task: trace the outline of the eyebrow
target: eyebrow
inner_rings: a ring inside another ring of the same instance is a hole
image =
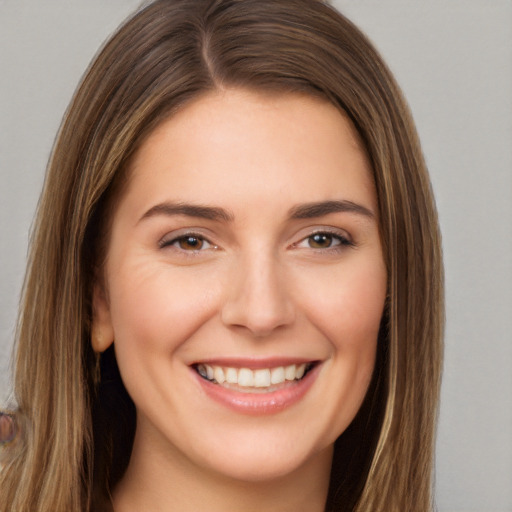
[[[164,215],[169,216],[180,215],[218,221],[225,221],[229,222],[234,220],[234,216],[227,211],[221,208],[202,205],[197,205],[182,203],[165,202],[156,205],[151,208],[142,216],[140,220],[146,219],[158,215]]]
[[[159,215],[172,216],[181,215],[209,220],[231,222],[234,220],[234,215],[223,208],[203,205],[197,205],[186,203],[163,202],[152,207],[141,217],[140,221]],[[348,200],[332,200],[328,201],[315,202],[298,205],[289,210],[289,219],[304,219],[315,218],[334,213],[346,212],[361,215],[370,219],[375,217],[374,213],[366,207]]]
[[[291,209],[289,213],[290,218],[295,219],[306,219],[319,217],[333,213],[345,212],[350,213],[354,213],[372,219],[375,217],[374,213],[368,208],[362,205],[346,200],[329,200],[331,201],[314,202],[296,206]]]

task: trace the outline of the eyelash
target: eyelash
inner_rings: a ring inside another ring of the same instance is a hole
[[[202,245],[206,243],[208,245],[207,249],[216,249],[217,247],[202,235],[194,232],[185,233],[169,240],[165,238],[159,242],[159,247],[162,249],[169,247],[173,247],[178,250],[184,253],[192,254],[196,254],[205,250]],[[202,244],[199,249],[186,249],[177,245],[181,242],[184,242],[188,239],[194,239]]]
[[[316,236],[322,236],[327,237],[331,239],[331,244],[327,247],[311,247],[309,244],[307,248],[312,249],[316,251],[340,251],[348,247],[354,247],[355,245],[348,237],[341,234],[340,233],[327,230],[320,230],[310,234],[304,238],[294,245],[294,247],[300,248],[301,244],[310,242]],[[338,242],[333,245],[334,240]]]
[[[308,243],[308,247],[303,247],[318,251],[340,251],[347,247],[354,247],[355,245],[348,237],[336,232],[325,230],[320,230],[310,234],[291,246],[295,248],[301,248],[302,243]],[[189,232],[168,240],[164,238],[159,243],[160,250],[169,247],[173,247],[181,252],[193,255],[208,249],[217,249],[217,246],[215,245],[202,235],[194,232]],[[312,247],[310,244],[312,239],[317,236],[328,237],[331,241],[330,245],[326,247]],[[182,242],[186,242],[187,239],[193,239],[202,244],[198,249],[188,249],[178,246]],[[207,243],[207,248],[202,246]]]

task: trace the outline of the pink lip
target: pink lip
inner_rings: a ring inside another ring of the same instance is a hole
[[[320,369],[320,365],[316,365],[300,380],[292,382],[288,382],[284,387],[268,393],[251,393],[241,392],[226,388],[218,384],[209,381],[200,376],[193,370],[202,389],[206,395],[221,404],[239,413],[251,415],[264,415],[273,414],[291,406],[302,399],[315,381]],[[232,360],[229,364],[233,364]]]

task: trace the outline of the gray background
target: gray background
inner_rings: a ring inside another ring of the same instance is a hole
[[[439,429],[436,477],[439,512],[512,512],[512,133],[512,0],[340,0],[333,2],[370,36],[392,68],[410,103],[419,130],[437,198],[444,240],[447,294],[446,356]],[[133,0],[0,0],[0,403],[9,399],[9,360],[18,298],[24,269],[29,228],[42,183],[45,165],[60,119],[81,74],[103,40],[140,1]]]

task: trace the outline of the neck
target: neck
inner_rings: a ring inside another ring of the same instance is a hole
[[[133,512],[141,510],[151,510],[157,512],[193,512],[206,509],[210,512],[254,512],[264,510],[268,512],[324,512],[326,503],[332,457],[332,449],[330,448],[309,458],[305,464],[288,474],[270,479],[254,481],[244,481],[226,476],[196,465],[179,451],[172,447],[163,450],[146,442],[142,443],[137,433],[130,461],[126,472],[113,494],[114,512]]]

